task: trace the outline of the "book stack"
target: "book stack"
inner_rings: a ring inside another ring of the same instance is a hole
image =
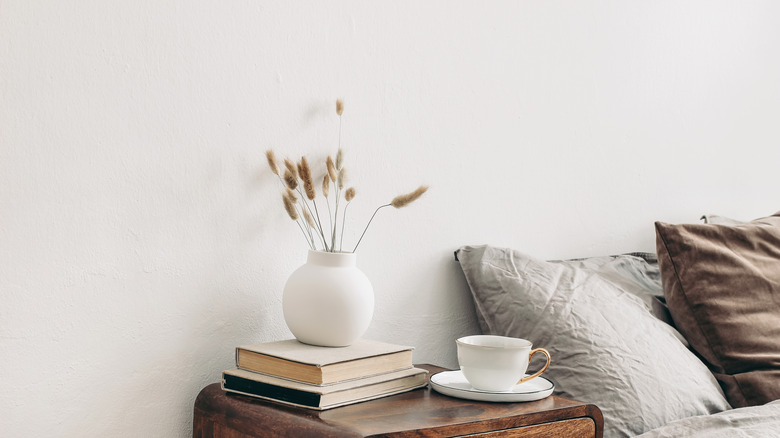
[[[281,341],[241,346],[236,348],[236,368],[224,371],[222,375],[222,390],[318,410],[323,410],[400,393],[427,385],[427,371],[412,366],[412,347],[403,346],[362,339],[347,347],[334,348],[313,346],[292,339]]]

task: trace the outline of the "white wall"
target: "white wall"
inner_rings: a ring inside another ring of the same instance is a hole
[[[281,292],[287,276],[306,258],[305,242],[281,209],[277,182],[266,168],[264,150],[319,161],[338,148],[334,99],[344,98],[343,141],[351,181],[360,192],[351,209],[352,241],[374,207],[425,182],[432,189],[406,210],[384,210],[375,221],[359,251],[359,265],[373,281],[377,300],[375,318],[366,337],[416,346],[415,361],[455,366],[453,339],[477,330],[468,291],[451,253],[461,245],[486,243],[514,247],[544,258],[562,258],[654,249],[653,221],[694,221],[705,212],[749,219],[779,211],[780,4],[772,1],[382,1],[47,1],[7,0],[0,3],[0,429],[5,436],[186,436],[191,433],[191,406],[199,390],[232,364],[235,345],[290,337],[281,315]]]

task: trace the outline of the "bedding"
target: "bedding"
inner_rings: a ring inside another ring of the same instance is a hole
[[[780,434],[780,400],[761,406],[739,408],[710,415],[692,417],[675,421],[639,436],[639,438],[677,438],[681,437],[696,438],[777,438]]]
[[[653,297],[662,293],[658,264],[652,256],[633,254],[564,261],[543,261],[510,249],[487,246],[465,246],[455,252],[472,293],[482,333],[519,337],[532,340],[536,347],[547,348],[553,360],[545,375],[555,383],[558,394],[596,404],[602,411],[605,421],[605,436],[634,436],[682,418],[719,412],[730,408],[717,382],[704,364],[679,341],[675,329],[657,318],[652,311]]]
[[[661,222],[656,222],[657,248],[664,290],[669,310],[675,324],[719,381],[731,405],[739,407],[763,404],[780,398],[780,211],[773,216],[744,223],[721,221],[713,224],[711,217],[708,224],[688,224],[674,225]]]
[[[704,224],[655,224],[658,259],[653,254],[637,253],[572,260],[542,261],[512,249],[487,246],[463,246],[456,253],[474,301],[478,321],[483,333],[527,338],[550,351],[553,361],[545,375],[555,382],[557,394],[597,404],[605,417],[605,437],[639,436],[643,438],[682,437],[780,437],[780,227],[780,212],[768,217],[745,223],[717,215],[703,215]]]

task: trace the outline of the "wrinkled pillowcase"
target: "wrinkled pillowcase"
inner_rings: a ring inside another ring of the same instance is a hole
[[[658,264],[657,257],[654,253],[635,252],[616,256],[607,256],[565,260],[566,261],[556,260],[550,263],[565,263],[573,268],[581,269],[590,271],[607,281],[640,298],[655,317],[674,327],[674,323],[665,301]],[[687,347],[687,340],[675,329],[673,334]]]
[[[773,216],[749,222],[730,225],[698,224],[674,225],[656,222],[657,247],[665,295],[670,312],[678,329],[685,335],[691,346],[703,359],[723,387],[729,401],[735,407],[757,405],[780,398],[780,211]]]
[[[598,405],[604,415],[605,436],[634,436],[681,418],[717,412],[730,408],[712,374],[676,337],[673,328],[654,317],[641,298],[645,289],[661,289],[657,279],[651,279],[654,268],[641,258],[629,255],[572,261],[542,261],[513,250],[486,246],[464,246],[456,252],[474,299],[479,322],[484,333],[517,337],[531,340],[536,347],[546,348],[553,358],[545,376],[555,382],[557,394]]]

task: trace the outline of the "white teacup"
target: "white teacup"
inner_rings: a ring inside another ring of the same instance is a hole
[[[524,339],[491,335],[476,335],[459,338],[456,342],[459,365],[465,377],[474,389],[497,392],[510,390],[516,385],[541,375],[548,367],[551,361],[549,353],[543,348],[532,349],[532,343]],[[524,377],[531,358],[537,351],[546,355],[547,361],[543,368],[530,376]]]

